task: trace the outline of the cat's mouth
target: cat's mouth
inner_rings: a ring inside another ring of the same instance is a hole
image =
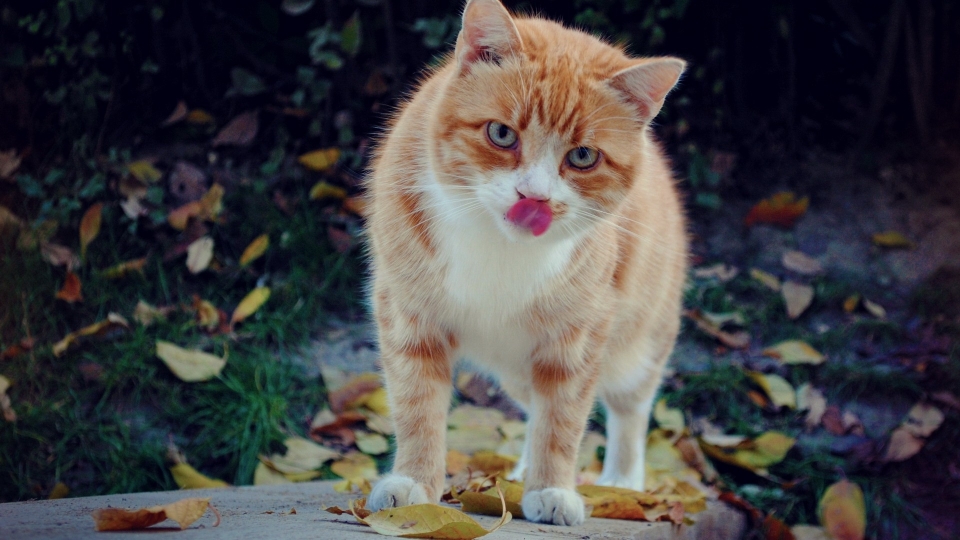
[[[535,237],[544,234],[550,227],[553,217],[553,212],[548,202],[531,198],[521,198],[508,210],[505,216],[508,221],[518,227],[529,230]]]

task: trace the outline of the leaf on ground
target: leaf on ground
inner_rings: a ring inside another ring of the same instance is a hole
[[[311,423],[310,435],[312,439],[320,441],[332,439],[344,446],[352,445],[356,438],[353,428],[356,424],[367,421],[367,416],[357,411],[346,411],[336,416],[328,409],[323,409],[316,415]]]
[[[356,435],[356,444],[359,450],[364,453],[370,455],[381,455],[387,452],[389,448],[388,440],[382,435],[378,433],[362,433]]]
[[[376,373],[362,373],[351,378],[335,390],[329,391],[328,400],[331,410],[335,413],[341,413],[347,410],[355,409],[365,404],[371,394],[377,390],[382,388],[382,379],[380,375]]]
[[[780,360],[781,364],[820,364],[824,362],[826,358],[819,352],[807,343],[801,340],[785,340],[762,350],[762,354]]]
[[[347,453],[342,459],[334,462],[331,466],[331,470],[336,474],[342,478],[356,481],[361,479],[374,480],[379,476],[375,460],[368,455],[355,451]]]
[[[879,319],[886,319],[886,310],[880,305],[865,298],[864,298],[862,303],[864,307],[870,314]]]
[[[831,540],[824,529],[822,527],[807,525],[794,525],[790,530],[795,540]]]
[[[178,463],[170,467],[170,471],[176,484],[182,489],[193,489],[216,488],[228,487],[231,485],[226,482],[218,479],[211,478],[201,473],[186,463]]]
[[[653,417],[660,428],[677,432],[683,431],[685,427],[685,420],[683,412],[679,409],[671,408],[667,405],[666,399],[662,398],[655,404],[653,412]]]
[[[195,313],[195,318],[198,325],[203,329],[209,331],[216,330],[222,322],[220,315],[221,311],[209,301],[199,298],[201,297],[194,295],[192,307]]]
[[[447,451],[445,462],[446,473],[450,476],[454,476],[462,472],[466,471],[471,457],[459,451],[451,449]]]
[[[917,245],[900,232],[890,230],[880,233],[876,233],[872,235],[872,241],[876,246],[894,249],[914,249]]]
[[[190,243],[187,249],[187,254],[186,265],[189,271],[193,274],[198,274],[208,268],[213,258],[214,240],[208,236],[204,236]]]
[[[368,495],[372,490],[372,485],[369,480],[360,478],[355,480],[345,479],[334,483],[332,487],[337,493],[346,493],[359,492]],[[370,511],[367,511],[367,515],[369,515]]]
[[[231,317],[230,324],[231,328],[237,323],[244,320],[254,313],[270,298],[270,287],[257,287],[247,294],[235,309]]]
[[[744,331],[733,332],[733,333],[722,330],[719,326],[715,324],[699,310],[686,310],[684,314],[693,321],[698,329],[713,337],[725,345],[732,348],[740,349],[748,347],[750,343],[750,334]]]
[[[343,200],[347,197],[347,193],[344,188],[330,184],[324,181],[321,181],[313,185],[309,193],[309,199],[314,200],[332,199]]]
[[[68,271],[65,277],[63,286],[56,294],[56,298],[64,301],[68,303],[73,303],[82,300],[81,287],[81,282],[78,276],[73,271]]]
[[[782,286],[781,293],[785,302],[788,316],[791,319],[796,319],[802,315],[811,304],[814,297],[814,290],[812,286],[806,285],[791,281],[787,281]]]
[[[259,128],[259,113],[255,110],[243,113],[234,118],[223,127],[211,141],[211,146],[216,147],[225,145],[246,146],[251,144],[257,135]]]
[[[60,356],[66,351],[68,347],[75,343],[79,338],[89,336],[102,336],[115,331],[129,329],[129,323],[121,316],[115,313],[109,313],[107,318],[76,331],[70,333],[53,345],[53,352],[55,356]]]
[[[210,507],[209,502],[211,498],[188,498],[164,505],[155,506],[136,510],[129,510],[116,508],[95,509],[92,514],[97,531],[117,531],[143,529],[169,519],[177,522],[181,530],[185,529],[203,516]],[[213,526],[219,525],[219,513],[216,522]]]
[[[807,411],[804,421],[805,425],[808,430],[813,428],[819,425],[827,408],[827,402],[825,397],[822,392],[807,382],[797,388],[797,409],[801,411]]]
[[[0,151],[0,179],[11,179],[13,174],[18,169],[21,163],[22,157],[17,155],[16,148],[4,151]]]
[[[795,443],[795,439],[776,431],[767,431],[755,439],[747,439],[732,447],[725,448],[708,443],[702,436],[700,439],[701,447],[708,456],[714,459],[750,470],[762,475],[766,475],[766,468],[782,461]]]
[[[312,170],[322,172],[327,170],[334,166],[338,160],[341,153],[338,148],[329,148],[316,150],[302,155],[298,158],[298,162],[305,167]]]
[[[782,256],[781,261],[783,266],[787,269],[802,275],[815,275],[823,272],[823,268],[820,262],[802,252],[793,250],[787,250]]]
[[[944,413],[934,406],[923,403],[918,403],[912,407],[903,423],[891,433],[883,459],[884,462],[896,462],[903,461],[917,454],[923,447],[927,438],[940,427],[945,417]]]
[[[254,474],[253,485],[259,486],[262,485],[271,485],[289,484],[294,483],[283,474],[270,467],[261,461],[255,469]]]
[[[790,528],[781,520],[777,518],[772,514],[768,514],[762,521],[761,526],[764,540],[795,540]]]
[[[646,473],[645,484],[645,489],[649,491],[670,488],[676,485],[678,479],[693,479],[699,481],[702,477],[699,469],[704,470],[708,476],[715,473],[710,465],[696,462],[703,457],[695,454],[690,455],[690,448],[684,448],[680,443],[687,438],[675,432],[662,429],[653,429],[648,434],[646,441],[645,464]],[[697,468],[690,466],[694,464]]]
[[[213,221],[218,217],[223,207],[222,200],[224,193],[223,187],[218,184],[213,184],[207,192],[202,196],[200,200],[189,202],[170,212],[167,217],[168,223],[174,228],[181,231],[185,230],[191,218],[195,218]]]
[[[435,504],[422,504],[381,510],[361,519],[357,517],[358,521],[369,526],[382,535],[410,538],[429,538],[455,540],[470,540],[484,536],[497,530],[512,519],[512,515],[507,509],[505,501],[501,494],[501,519],[489,530],[485,529],[477,522],[459,510]]]
[[[623,519],[643,521],[667,521],[677,524],[683,523],[684,513],[697,513],[706,509],[706,494],[684,482],[677,482],[677,488],[669,493],[649,493],[623,488],[604,486],[580,486],[576,489],[584,498],[586,504],[593,507],[590,517],[614,519]]]
[[[162,177],[162,172],[155,168],[153,164],[148,160],[139,160],[128,163],[126,166],[128,173],[138,180],[144,183],[149,184],[156,182]]]
[[[499,480],[496,486],[479,491],[466,490],[456,495],[456,499],[461,502],[461,508],[464,512],[495,516],[502,514],[503,507],[515,517],[520,519],[524,519],[521,503],[523,492],[523,484],[504,480]],[[500,501],[503,496],[503,502]]]
[[[6,393],[12,384],[8,378],[0,374],[0,410],[6,422],[11,423],[17,421],[17,416],[15,411],[12,407],[11,397]]]
[[[188,123],[196,125],[213,124],[216,120],[208,111],[201,109],[192,109],[187,115],[185,119]]]
[[[200,382],[209,380],[219,375],[226,364],[227,359],[202,351],[182,348],[172,343],[157,339],[156,346],[156,354],[178,378],[186,382]]]
[[[767,396],[776,408],[785,407],[792,409],[796,409],[796,391],[787,380],[780,376],[775,374],[766,374],[755,371],[747,371],[747,375],[762,388]]]
[[[101,218],[103,203],[95,203],[87,209],[80,222],[79,231],[81,258],[85,258],[88,245],[94,240],[99,233],[101,225]]]
[[[849,296],[844,300],[842,305],[843,309],[846,313],[851,313],[856,309],[860,302],[861,298],[860,294],[854,294]]]
[[[697,278],[702,279],[715,279],[722,283],[728,282],[734,278],[739,274],[739,268],[722,263],[719,263],[711,266],[692,269],[692,275]]]
[[[171,113],[159,126],[164,127],[178,123],[186,118],[188,114],[188,107],[185,101],[180,100]]]
[[[793,192],[780,192],[760,201],[749,212],[743,223],[748,227],[758,224],[768,224],[780,226],[786,228],[792,227],[799,217],[806,213],[809,205],[809,197],[804,197],[799,200]]]
[[[126,261],[100,271],[101,276],[107,279],[116,279],[124,276],[132,272],[138,272],[143,273],[143,270],[147,262],[147,257]]]
[[[239,260],[240,267],[245,267],[263,255],[269,247],[270,241],[268,234],[262,234],[255,239],[246,247]]]
[[[844,479],[828,487],[818,504],[818,511],[820,522],[830,537],[835,540],[862,540],[865,534],[866,524],[865,502],[861,488],[856,484]]]
[[[282,11],[292,16],[297,16],[307,12],[314,4],[316,0],[283,0],[281,7]]]
[[[58,482],[51,490],[48,496],[48,500],[55,500],[64,498],[68,496],[70,492],[69,488],[66,484],[62,482]]]
[[[491,451],[479,451],[469,458],[468,467],[473,470],[482,471],[489,476],[501,476],[513,470],[518,460],[514,457],[501,455]]]
[[[269,456],[260,456],[261,462],[282,475],[288,480],[296,482],[310,480],[322,474],[317,470],[326,463],[340,457],[340,453],[332,449],[320,445],[310,440],[299,437],[289,437],[283,442],[287,449],[284,455],[275,453]]]
[[[505,420],[503,412],[495,408],[479,407],[472,405],[460,405],[450,412],[447,423],[450,428],[447,432],[446,437],[448,448],[457,450],[471,455],[482,450],[495,451],[502,441],[502,437],[498,428]]]

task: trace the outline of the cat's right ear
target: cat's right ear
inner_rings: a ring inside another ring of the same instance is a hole
[[[455,54],[460,74],[468,72],[471,66],[479,62],[497,62],[519,52],[523,46],[517,29],[509,13],[499,0],[468,0],[465,6],[462,21],[462,28],[457,39]]]

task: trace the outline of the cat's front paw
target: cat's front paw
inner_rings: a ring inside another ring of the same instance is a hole
[[[585,510],[583,501],[579,494],[572,490],[559,488],[546,488],[541,490],[526,492],[523,497],[521,506],[525,518],[530,521],[560,525],[579,525],[583,523],[585,515]]]
[[[416,504],[422,504],[431,502],[428,498],[425,488],[410,477],[395,475],[390,475],[383,478],[375,485],[368,498],[366,507],[372,511],[376,511],[386,508],[398,507]]]

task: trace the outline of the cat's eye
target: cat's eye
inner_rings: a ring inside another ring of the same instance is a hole
[[[517,133],[511,128],[500,122],[492,121],[487,124],[487,135],[491,143],[501,148],[508,149],[512,148],[516,143],[518,139]]]
[[[578,147],[571,150],[567,153],[566,159],[569,165],[577,169],[583,170],[592,168],[598,162],[600,155],[599,151],[595,149],[587,147]]]

